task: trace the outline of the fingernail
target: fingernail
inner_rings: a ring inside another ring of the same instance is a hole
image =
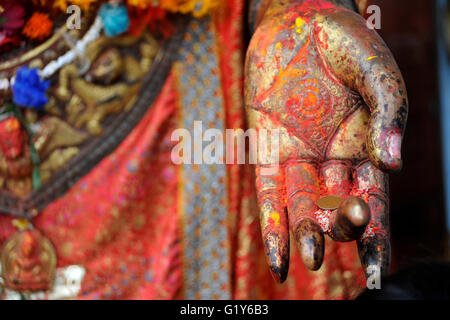
[[[345,215],[352,228],[365,228],[370,220],[370,209],[368,205],[365,201],[358,197],[354,196],[349,196],[343,203],[340,208]]]
[[[360,257],[361,263],[365,271],[366,276],[370,276],[372,266],[377,266],[380,270],[381,274],[383,275],[387,274],[389,270],[390,260],[390,246],[389,239],[385,238],[376,239],[375,237],[371,239],[367,239],[363,241],[358,241],[358,249]]]
[[[388,141],[388,151],[391,158],[396,159],[400,159],[401,157],[401,144],[402,138],[401,134],[400,134],[396,132],[393,132],[389,134]]]
[[[311,219],[307,218],[300,222],[295,232],[295,236],[298,249],[303,262],[307,268],[313,271],[318,270],[321,266],[323,262],[324,254],[324,237],[323,232],[320,226]]]
[[[286,279],[288,274],[289,264],[289,240],[288,236],[271,232],[270,232],[264,236],[265,247],[266,251],[266,259],[270,269],[273,279],[279,283],[283,283]]]

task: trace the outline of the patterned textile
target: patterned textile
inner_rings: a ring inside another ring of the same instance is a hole
[[[182,191],[182,208],[184,259],[185,294],[187,299],[230,299],[230,275],[228,262],[230,258],[226,225],[227,213],[226,169],[225,165],[192,164],[183,166],[181,179]],[[176,68],[178,81],[181,121],[181,127],[191,129],[193,133],[194,121],[201,121],[208,128],[215,128],[221,131],[225,129],[225,116],[221,89],[220,76],[214,32],[209,19],[193,21],[188,28],[180,54],[180,62]],[[194,150],[201,147],[194,142]]]
[[[185,35],[179,57],[157,100],[130,134],[113,153],[106,157],[88,174],[81,179],[62,197],[52,203],[33,220],[34,226],[49,238],[57,249],[58,269],[74,265],[83,266],[85,274],[79,295],[80,299],[290,299],[335,299],[352,298],[362,285],[364,280],[354,243],[338,244],[328,240],[324,265],[318,272],[309,272],[301,263],[295,247],[291,247],[291,266],[287,281],[281,285],[275,284],[270,275],[263,252],[254,187],[254,168],[246,165],[175,165],[171,160],[171,152],[175,142],[171,142],[171,133],[177,128],[193,129],[193,121],[203,121],[203,129],[245,128],[245,115],[243,105],[243,70],[245,50],[244,34],[245,14],[244,0],[228,0],[206,17],[192,21]],[[0,219],[0,244],[15,232],[10,218],[2,215]]]

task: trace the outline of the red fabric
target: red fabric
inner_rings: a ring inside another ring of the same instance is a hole
[[[174,297],[180,285],[181,269],[179,263],[179,246],[177,242],[177,206],[176,199],[177,181],[176,170],[170,159],[171,144],[170,135],[174,127],[175,97],[172,88],[172,78],[169,78],[155,105],[147,113],[138,125],[114,153],[104,159],[93,170],[74,185],[65,195],[48,206],[34,221],[34,226],[43,232],[55,245],[58,258],[58,267],[73,265],[81,265],[87,269],[80,298],[93,299],[99,298],[108,299],[116,298],[139,299],[170,299]],[[0,234],[3,241],[14,232],[10,219],[2,216],[0,220]]]

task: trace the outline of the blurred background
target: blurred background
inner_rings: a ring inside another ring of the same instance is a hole
[[[373,0],[369,3],[380,6],[382,23],[379,32],[392,51],[404,76],[408,91],[410,106],[410,112],[403,150],[404,168],[400,174],[392,175],[390,180],[391,194],[392,258],[393,271],[419,262],[449,260],[450,200],[450,25],[449,0]]]

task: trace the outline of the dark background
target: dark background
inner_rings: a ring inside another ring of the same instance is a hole
[[[392,252],[392,266],[393,270],[420,262],[441,260],[448,258],[446,253],[448,245],[443,187],[444,179],[442,167],[442,157],[438,76],[436,22],[434,0],[373,0],[369,2],[380,6],[382,22],[381,27],[378,31],[392,51],[403,74],[408,92],[410,107],[410,111],[403,149],[404,168],[401,173],[390,176]]]

